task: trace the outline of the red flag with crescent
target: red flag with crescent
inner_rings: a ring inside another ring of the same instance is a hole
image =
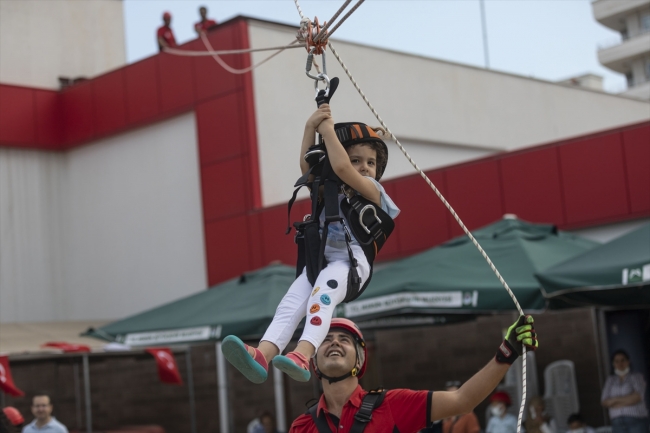
[[[162,383],[182,385],[182,380],[174,357],[170,349],[166,348],[150,348],[145,351],[154,356],[157,364],[159,377]]]
[[[48,347],[57,349],[61,350],[65,353],[90,352],[91,352],[90,346],[85,345],[77,344],[62,342],[48,342],[44,344],[43,343],[42,347]]]
[[[9,361],[7,356],[0,356],[0,388],[3,392],[17,397],[26,395],[22,390],[21,390],[14,384],[9,365]]]

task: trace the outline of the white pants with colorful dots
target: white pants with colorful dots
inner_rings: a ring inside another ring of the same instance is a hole
[[[299,340],[311,343],[317,350],[327,335],[333,314],[337,305],[343,301],[347,293],[347,284],[350,265],[347,249],[336,249],[326,245],[325,254],[328,264],[319,274],[313,287],[309,282],[304,269],[300,276],[295,280],[281,301],[277,309],[272,322],[261,340],[268,341],[277,346],[282,353],[290,341],[302,318],[306,316],[305,328]],[[361,287],[366,282],[370,272],[370,266],[360,246],[352,245],[353,254],[358,263],[357,271],[361,279]]]

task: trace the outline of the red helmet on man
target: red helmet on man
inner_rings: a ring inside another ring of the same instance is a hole
[[[357,325],[351,320],[343,318],[333,318],[330,325],[330,330],[337,329],[343,330],[351,335],[355,341],[356,360],[362,365],[357,369],[356,364],[349,373],[338,377],[330,377],[323,374],[318,368],[316,362],[316,356],[311,361],[313,370],[319,379],[325,378],[331,383],[343,380],[349,377],[354,376],[361,378],[365,372],[367,360],[367,349],[363,335]],[[362,356],[359,352],[360,347],[362,350]]]

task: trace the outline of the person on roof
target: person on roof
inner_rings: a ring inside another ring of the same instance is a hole
[[[199,12],[201,19],[200,21],[194,24],[194,29],[199,36],[202,32],[206,32],[213,27],[217,25],[217,21],[207,18],[207,7],[202,6],[199,8]]]
[[[161,52],[167,47],[172,48],[176,47],[177,45],[173,32],[170,26],[172,18],[170,12],[164,12],[162,17],[164,25],[157,29],[157,40],[159,48]]]
[[[293,422],[288,433],[358,432],[363,431],[375,433],[413,433],[430,426],[433,421],[469,413],[492,392],[505,375],[512,363],[520,356],[522,343],[531,351],[538,347],[532,316],[521,316],[507,331],[505,339],[498,349],[494,358],[483,368],[458,388],[450,391],[435,391],[402,389],[366,391],[359,385],[359,380],[364,374],[368,360],[366,345],[362,333],[353,321],[340,318],[332,319],[328,332],[311,363],[316,376],[321,380],[323,392],[319,402]]]
[[[368,217],[392,221],[400,212],[378,181],[385,171],[388,158],[387,146],[378,133],[384,134],[383,129],[370,127],[361,123],[334,124],[329,104],[323,103],[306,122],[300,154],[300,168],[304,178],[310,176],[313,166],[304,158],[313,146],[316,131],[321,135],[326,149],[319,150],[322,156],[326,154],[332,170],[342,183],[311,187],[314,209],[309,217],[319,242],[320,257],[324,257],[325,266],[313,273],[311,266],[299,267],[300,273],[278,306],[273,319],[257,348],[247,346],[236,336],[227,336],[222,343],[223,355],[253,383],[262,383],[267,379],[269,362],[295,380],[305,382],[310,379],[309,360],[316,352],[326,337],[336,305],[357,296],[363,290],[371,275],[371,268],[367,253],[357,239],[362,237],[354,229],[350,220],[342,210],[351,203],[362,203],[364,209],[373,208],[364,214]],[[300,322],[306,315],[306,323],[296,349],[285,356],[281,354],[290,341]],[[326,220],[327,203],[334,207],[334,214]],[[378,251],[377,243],[370,242],[372,252]],[[327,198],[328,191],[333,194],[333,201]],[[326,197],[322,201],[321,189]],[[380,237],[382,243],[387,236]],[[325,208],[319,206],[321,200]]]

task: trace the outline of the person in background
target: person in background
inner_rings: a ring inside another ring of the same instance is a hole
[[[257,421],[250,430],[250,433],[278,433],[276,426],[275,418],[272,413],[268,411],[263,411],[256,420]]]
[[[510,396],[505,391],[496,391],[490,398],[490,411],[492,415],[487,424],[486,433],[517,433],[517,418],[511,414],[507,413],[507,409],[511,404]]]
[[[444,419],[442,426],[442,433],[480,433],[480,428],[477,416],[476,416],[473,411],[465,414]],[[446,391],[457,391],[462,384],[460,381],[448,381],[445,385]]]
[[[609,376],[605,384],[601,397],[601,404],[609,410],[613,433],[648,433],[648,412],[644,400],[646,384],[642,374],[630,372],[630,361],[628,353],[620,349],[614,352],[612,359],[614,374]]]
[[[574,413],[569,416],[567,420],[567,424],[569,429],[567,433],[595,433],[595,429],[591,427],[587,426],[581,414],[579,413]]]
[[[42,393],[34,396],[32,400],[32,413],[36,419],[22,429],[22,433],[35,433],[47,431],[49,433],[68,433],[67,428],[52,416],[53,407],[49,395]]]
[[[213,27],[217,25],[217,21],[207,18],[207,9],[204,5],[199,8],[199,12],[201,19],[199,22],[195,23],[194,28],[197,34],[201,34],[202,32],[206,32]]]
[[[161,52],[167,47],[172,48],[176,47],[177,45],[173,32],[170,26],[172,18],[170,12],[164,12],[162,17],[165,24],[157,29],[157,40],[159,48]]]
[[[528,416],[525,422],[525,428],[527,433],[557,433],[557,425],[554,419],[553,419],[547,414],[543,398],[539,396],[534,396],[529,400],[528,411]]]

